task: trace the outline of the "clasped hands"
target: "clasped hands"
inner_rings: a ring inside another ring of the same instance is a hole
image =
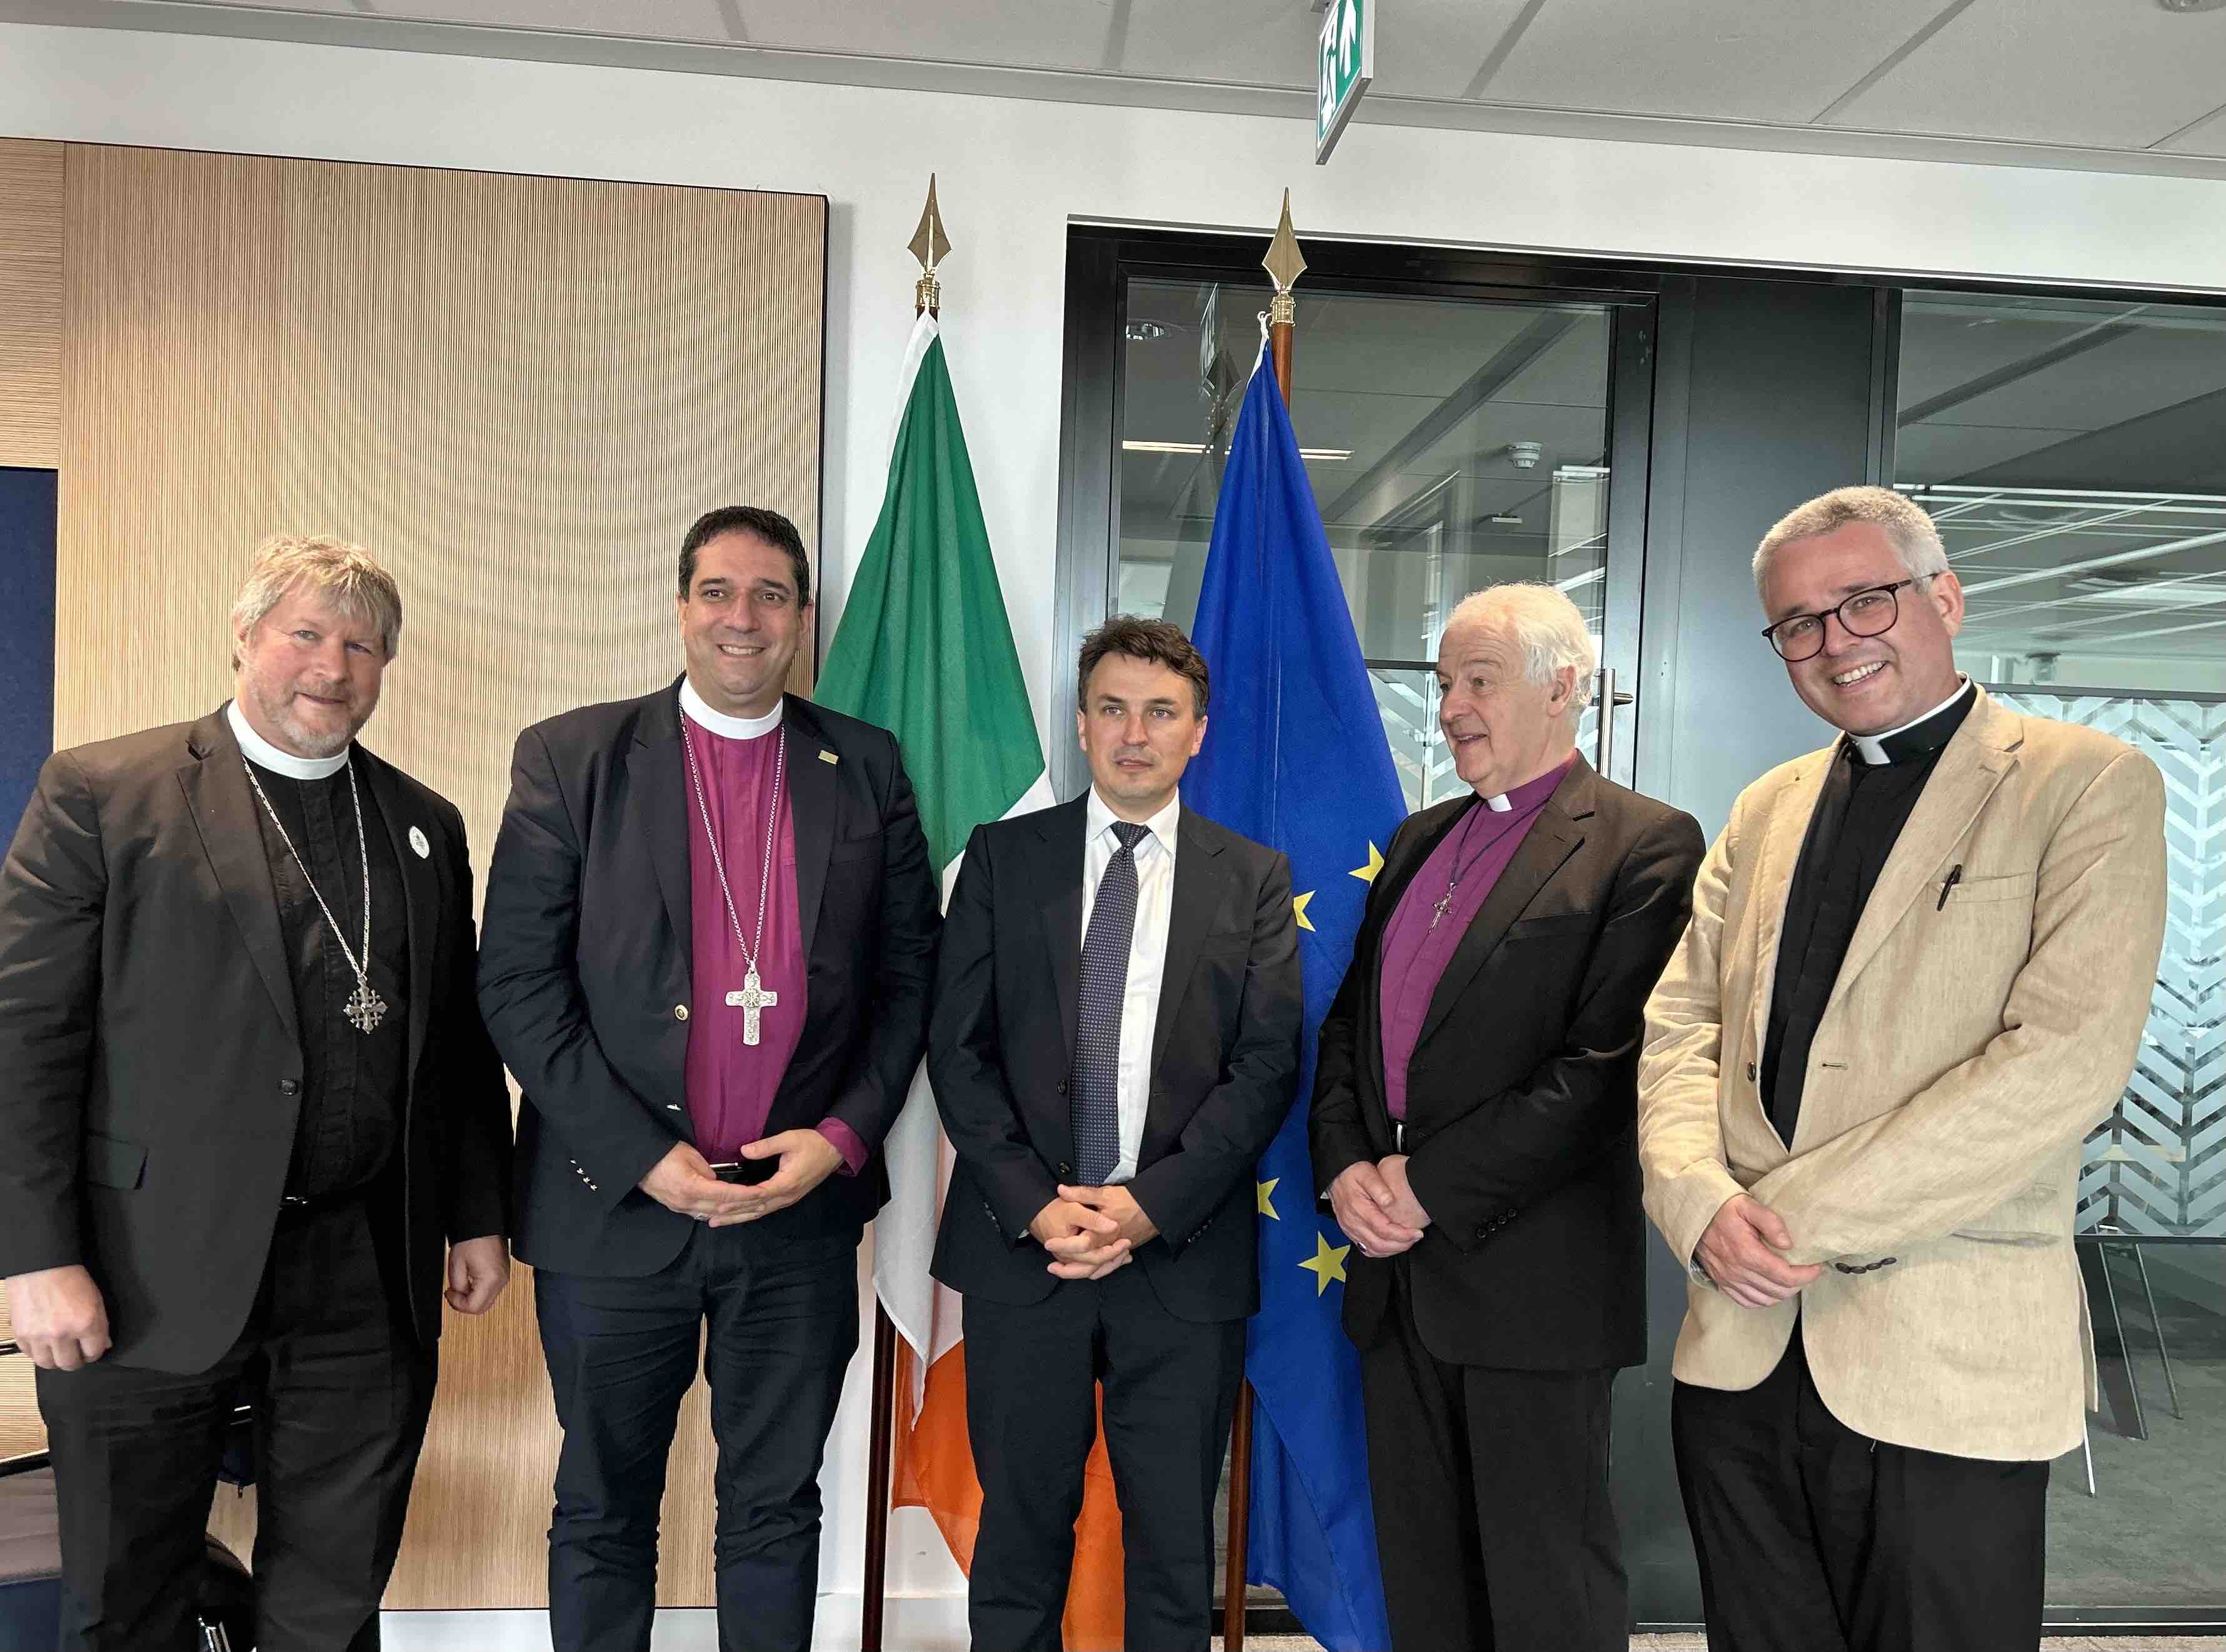
[[[1381,1258],[1402,1254],[1417,1242],[1433,1220],[1415,1194],[1407,1174],[1408,1154],[1392,1154],[1376,1163],[1361,1160],[1347,1166],[1332,1182],[1328,1193],[1338,1223],[1367,1256]]]
[[[1135,1249],[1157,1235],[1158,1229],[1125,1185],[1084,1186],[1059,1185],[1055,1197],[1029,1222],[1029,1231],[1053,1257],[1046,1271],[1063,1280],[1101,1279],[1131,1261]]]
[[[639,1180],[639,1188],[668,1209],[717,1228],[760,1219],[803,1199],[843,1162],[840,1150],[816,1129],[792,1129],[744,1145],[738,1152],[747,1160],[779,1160],[777,1172],[763,1182],[747,1185],[722,1181],[695,1147],[679,1141]]]
[[[1782,1217],[1762,1202],[1745,1193],[1733,1196],[1719,1209],[1696,1245],[1694,1258],[1720,1292],[1744,1307],[1765,1308],[1793,1297],[1821,1274],[1821,1265],[1793,1263],[1778,1254],[1792,1247],[1792,1236]]]

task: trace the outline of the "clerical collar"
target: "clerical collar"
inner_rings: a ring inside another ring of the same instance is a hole
[[[1506,813],[1518,810],[1528,810],[1542,806],[1558,786],[1574,760],[1574,755],[1541,775],[1512,789],[1510,792],[1483,796],[1484,804],[1494,813]]]
[[[684,678],[679,695],[680,706],[689,719],[709,732],[728,739],[744,740],[758,738],[781,727],[784,716],[785,697],[776,702],[772,710],[760,718],[741,717],[722,714],[711,708],[689,680]]]
[[[1864,764],[1874,766],[1907,761],[1937,752],[1949,742],[1975,700],[1976,691],[1968,677],[1959,676],[1959,688],[1935,708],[1900,727],[1877,735],[1848,734],[1848,744]]]
[[[300,757],[282,750],[254,731],[235,700],[226,704],[226,718],[244,755],[259,766],[301,780],[325,779],[339,772],[348,762],[349,748],[329,757],[314,759]]]
[[[1142,823],[1162,847],[1173,849],[1180,818],[1180,804],[1179,791],[1164,806]],[[1093,785],[1088,794],[1086,807],[1086,836],[1093,839],[1107,830],[1122,817],[1116,815],[1099,795]]]

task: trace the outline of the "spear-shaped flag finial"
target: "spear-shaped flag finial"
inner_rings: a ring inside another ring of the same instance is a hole
[[[1291,218],[1289,190],[1284,190],[1279,226],[1262,264],[1275,283],[1275,293],[1271,300],[1269,315],[1271,325],[1291,325],[1295,320],[1295,301],[1291,289],[1307,267],[1294,232]]]
[[[932,173],[927,196],[919,223],[908,247],[923,271],[915,289],[916,313],[923,310],[939,315],[939,285],[936,278],[936,269],[951,251],[938,209],[935,175]]]

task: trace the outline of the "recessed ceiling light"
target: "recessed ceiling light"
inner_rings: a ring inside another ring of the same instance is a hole
[[[2226,7],[2226,0],[2159,0],[2159,4],[2166,10],[2177,13],[2189,13],[2215,11]]]
[[[1122,443],[1124,452],[1198,455],[1208,451],[1203,443],[1125,439]],[[1302,459],[1323,461],[1342,461],[1351,459],[1352,449],[1301,448],[1300,452]]]

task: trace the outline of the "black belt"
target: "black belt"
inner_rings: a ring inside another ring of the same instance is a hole
[[[282,1196],[277,1221],[282,1224],[305,1220],[363,1201],[368,1189],[359,1186],[309,1196],[302,1196],[289,1193]]]

